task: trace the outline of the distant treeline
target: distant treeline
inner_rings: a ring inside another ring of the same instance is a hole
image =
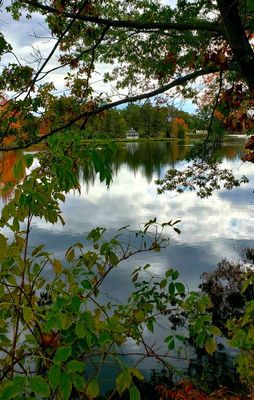
[[[178,136],[178,125],[181,124],[181,135],[184,130],[192,130],[198,128],[198,120],[197,116],[179,110],[174,107],[159,106],[155,106],[148,102],[147,102],[142,105],[132,104],[123,109],[114,109],[108,110],[99,115],[91,117],[86,125],[87,138],[96,136],[103,137],[103,136],[121,138],[125,137],[126,133],[132,128],[139,133],[140,137],[163,137]]]

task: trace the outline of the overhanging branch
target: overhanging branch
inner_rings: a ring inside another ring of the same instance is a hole
[[[149,92],[134,96],[128,96],[123,99],[97,107],[90,111],[86,111],[82,113],[65,124],[54,129],[50,131],[42,136],[38,137],[32,141],[28,141],[26,144],[18,146],[12,146],[7,148],[1,147],[0,151],[8,151],[27,148],[32,145],[37,144],[41,142],[47,138],[53,135],[61,132],[75,124],[77,122],[85,118],[88,118],[101,112],[127,103],[134,102],[157,96],[177,86],[181,86],[196,78],[213,73],[219,72],[220,68],[215,66],[211,66],[204,69],[197,70],[182,77],[177,78],[168,84],[162,86],[155,90]]]
[[[192,22],[162,22],[164,23],[156,22],[143,22],[127,20],[116,20],[105,18],[101,18],[96,16],[84,15],[78,15],[78,14],[61,10],[61,12],[57,9],[53,7],[41,4],[37,1],[29,0],[24,0],[23,3],[41,10],[47,12],[59,15],[59,18],[61,15],[68,18],[94,23],[100,25],[105,25],[111,27],[125,28],[143,30],[141,29],[171,30],[187,31],[191,30],[200,31],[207,31],[219,33],[223,33],[222,25],[216,22],[202,21],[203,20]]]

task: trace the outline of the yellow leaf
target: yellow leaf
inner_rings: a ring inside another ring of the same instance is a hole
[[[211,355],[212,354],[217,350],[217,344],[214,338],[212,337],[207,337],[207,338],[205,342],[205,349],[207,353]]]
[[[62,263],[58,260],[56,258],[53,262],[53,268],[56,275],[60,275],[62,272],[63,268]]]

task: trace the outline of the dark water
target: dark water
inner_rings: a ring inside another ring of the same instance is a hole
[[[245,138],[235,138],[223,145],[223,166],[233,169],[237,175],[245,175],[250,179],[250,183],[231,191],[222,190],[215,192],[209,199],[198,199],[194,192],[187,192],[181,195],[170,193],[158,195],[154,180],[159,177],[163,177],[168,168],[177,167],[181,168],[187,163],[183,160],[192,143],[120,143],[112,164],[113,174],[113,181],[108,189],[104,183],[100,183],[98,176],[87,166],[81,167],[80,174],[81,194],[70,193],[62,207],[65,226],[58,224],[51,226],[40,220],[34,220],[32,239],[32,245],[44,243],[48,250],[52,250],[57,258],[63,258],[64,250],[74,243],[83,239],[90,230],[97,226],[104,226],[112,236],[119,227],[129,224],[132,229],[138,229],[138,225],[156,217],[161,222],[180,219],[181,235],[169,230],[170,245],[159,253],[142,254],[128,261],[106,280],[103,289],[105,300],[121,301],[127,299],[132,288],[129,277],[132,270],[138,265],[151,264],[153,273],[163,274],[169,268],[179,269],[181,279],[189,289],[197,289],[202,272],[213,270],[222,258],[238,260],[241,247],[254,246],[254,234],[253,213],[254,207],[253,180],[254,164],[242,163],[241,158]],[[160,343],[162,337],[168,334],[162,325],[151,340]],[[127,346],[130,351],[139,350],[133,342]],[[145,367],[150,368],[154,367],[154,363],[150,360]]]

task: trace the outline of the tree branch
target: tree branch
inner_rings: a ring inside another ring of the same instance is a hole
[[[114,20],[106,18],[102,18],[94,16],[84,15],[78,15],[74,13],[65,11],[60,11],[53,7],[41,4],[37,1],[29,0],[25,0],[22,2],[28,5],[39,9],[44,11],[64,16],[68,18],[77,19],[85,22],[89,22],[94,23],[100,25],[104,25],[114,27],[136,29],[142,30],[143,29],[173,30],[186,31],[186,30],[207,31],[220,33],[224,32],[221,24],[215,22],[203,21],[202,20],[193,22],[167,22],[163,23],[157,22],[143,22],[127,20]]]
[[[177,78],[168,84],[162,86],[155,90],[145,93],[134,96],[128,96],[123,99],[97,107],[92,110],[86,111],[77,116],[69,121],[67,123],[52,130],[42,136],[38,137],[34,141],[29,141],[24,145],[8,147],[9,148],[0,147],[0,151],[8,151],[27,148],[33,145],[41,142],[54,134],[59,133],[75,124],[77,122],[85,118],[101,113],[101,112],[130,102],[134,102],[149,98],[154,97],[167,91],[177,86],[183,85],[196,78],[213,73],[220,71],[220,68],[216,66],[209,66],[209,67],[195,71],[186,75],[182,77]]]

